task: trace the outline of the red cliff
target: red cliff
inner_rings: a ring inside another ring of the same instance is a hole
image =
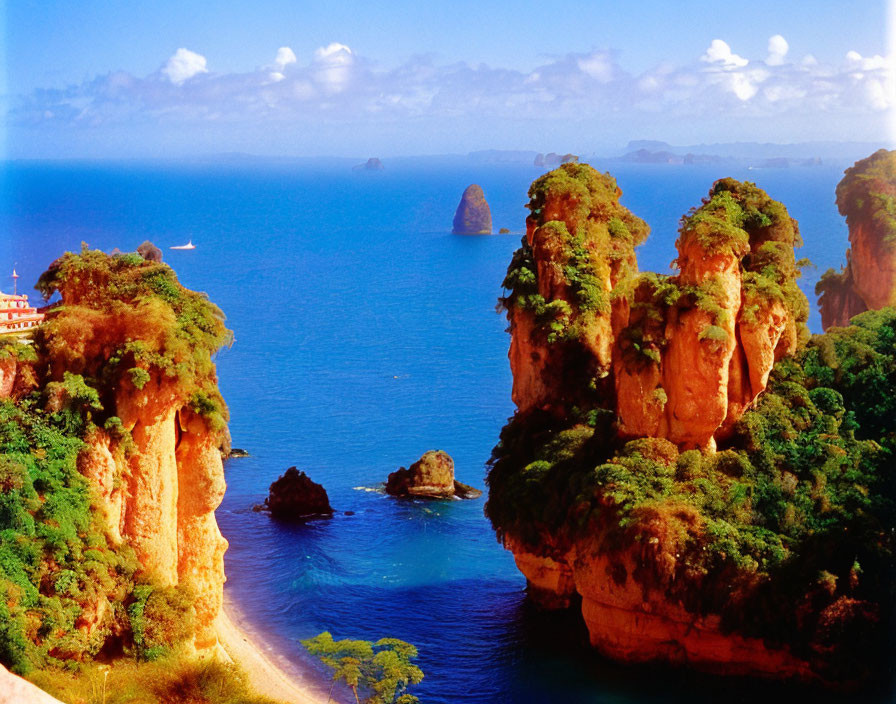
[[[850,247],[847,251],[847,265],[840,271],[828,270],[816,286],[824,328],[848,325],[851,318],[862,312],[896,305],[896,189],[896,151],[881,150],[847,169],[837,189],[837,203],[840,213],[845,216],[849,230]]]

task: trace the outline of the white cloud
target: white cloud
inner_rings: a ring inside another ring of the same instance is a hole
[[[894,110],[894,72],[890,58],[851,53],[837,64],[815,61],[785,63],[786,41],[769,39],[769,60],[751,61],[734,53],[725,41],[714,40],[704,55],[682,66],[663,63],[641,73],[627,72],[613,51],[572,52],[526,71],[460,63],[438,65],[430,56],[417,56],[394,68],[381,68],[339,42],[323,46],[302,62],[287,46],[277,50],[275,62],[244,73],[208,73],[205,57],[185,49],[178,50],[158,73],[143,78],[116,71],[65,89],[37,91],[21,98],[8,117],[15,125],[111,125],[126,131],[132,124],[215,124],[264,126],[277,124],[334,125],[329,116],[339,116],[339,124],[366,124],[365,120],[389,125],[430,124],[468,120],[498,126],[518,119],[545,126],[584,122],[665,125],[677,120],[690,125],[727,123],[729,116],[758,125],[777,121],[862,127]],[[188,80],[201,73],[208,74],[201,80]]]
[[[605,52],[595,52],[587,56],[577,60],[577,65],[580,70],[592,78],[600,82],[605,83],[613,79],[614,75],[614,64],[610,56]]]
[[[297,58],[293,50],[289,47],[280,47],[276,53],[275,62],[276,66],[282,70],[286,65],[297,63]]]
[[[712,64],[718,64],[725,68],[736,68],[748,65],[748,60],[738,55],[733,53],[729,45],[724,41],[720,39],[714,39],[702,57],[701,55],[701,61]]]
[[[785,38],[780,34],[776,34],[769,38],[768,43],[768,56],[765,63],[772,66],[782,65],[789,50],[789,45]]]
[[[314,53],[314,62],[343,64],[346,63],[351,63],[353,59],[353,52],[348,46],[337,42],[333,42],[325,47],[318,48]]]
[[[173,84],[180,85],[197,74],[208,72],[206,58],[199,54],[191,51],[185,48],[179,48],[168,60],[161,72],[166,75]]]
[[[888,59],[879,55],[875,55],[871,57],[864,57],[854,50],[847,52],[846,57],[847,63],[853,68],[867,71],[888,68]]]
[[[343,90],[350,77],[351,71],[355,58],[351,49],[347,46],[336,41],[324,47],[317,48],[314,53],[313,63],[315,67],[315,78],[330,92],[338,92]]]

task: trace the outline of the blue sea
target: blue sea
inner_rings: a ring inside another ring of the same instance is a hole
[[[132,250],[147,238],[159,246],[185,286],[206,292],[225,312],[236,341],[217,355],[220,387],[230,407],[232,442],[252,455],[225,463],[228,490],[217,517],[230,546],[226,556],[227,594],[251,622],[293,662],[324,683],[327,675],[303,653],[299,640],[329,629],[337,638],[399,637],[418,646],[425,679],[415,690],[424,703],[634,703],[748,700],[757,694],[745,685],[667,670],[623,667],[604,660],[585,647],[586,635],[573,619],[536,613],[525,601],[525,581],[495,538],[479,500],[446,502],[395,501],[376,490],[391,472],[431,449],[445,449],[455,460],[458,480],[484,489],[485,464],[504,424],[513,411],[505,318],[494,310],[504,272],[523,231],[528,186],[541,172],[532,166],[479,164],[462,158],[387,161],[384,172],[352,172],[350,162],[244,160],[165,163],[8,163],[2,167],[0,211],[0,290],[11,290],[13,265],[20,275],[20,291],[29,288],[55,257],[86,242],[93,248]],[[679,218],[723,175],[752,180],[786,205],[799,224],[806,244],[799,254],[814,261],[801,283],[813,304],[811,329],[821,331],[812,288],[823,270],[844,264],[848,233],[833,201],[842,166],[756,170],[695,166],[610,165],[594,163],[613,172],[624,193],[622,202],[651,225],[652,235],[638,253],[641,270],[669,271]],[[331,519],[287,527],[251,509],[265,498],[268,487],[288,466],[297,466],[326,487],[337,514]],[[507,226],[514,234],[470,237],[449,234],[460,193],[471,183],[481,184],[492,209],[495,229]],[[190,240],[197,246],[192,252],[168,249]]]

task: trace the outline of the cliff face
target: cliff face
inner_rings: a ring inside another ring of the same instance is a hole
[[[685,219],[678,243],[678,276],[639,275],[633,247],[646,236],[646,226],[617,202],[621,193],[611,180],[584,166],[567,166],[547,175],[533,185],[525,244],[511,265],[505,285],[512,293],[504,299],[511,325],[510,363],[514,379],[512,396],[521,414],[537,409],[561,417],[591,404],[616,413],[620,437],[666,437],[681,448],[714,448],[764,388],[774,363],[794,350],[805,329],[807,303],[793,282],[796,272],[793,248],[799,237],[796,226],[783,207],[753,187],[728,180],[718,182],[702,207]],[[581,388],[569,379],[591,378],[590,388]]]
[[[793,249],[801,244],[797,225],[782,205],[752,184],[723,179],[715,183],[701,205],[682,218],[674,276],[638,273],[634,247],[646,237],[647,227],[619,203],[620,192],[612,178],[583,165],[566,165],[536,181],[531,188],[526,237],[509,267],[502,301],[510,320],[513,400],[518,407],[493,454],[487,514],[527,580],[531,599],[545,608],[565,608],[578,602],[593,645],[607,655],[626,661],[666,660],[727,674],[748,674],[805,679],[824,678],[810,661],[820,652],[844,652],[824,639],[822,606],[856,596],[833,589],[824,596],[802,597],[816,587],[787,583],[778,596],[769,591],[773,564],[786,561],[800,531],[795,497],[801,485],[824,514],[841,498],[822,499],[820,492],[839,492],[840,471],[830,474],[828,489],[793,474],[812,471],[819,445],[837,436],[845,417],[836,391],[815,389],[819,381],[789,380],[767,394],[777,364],[789,370],[807,345],[808,302],[795,283],[799,275]],[[869,449],[846,432],[830,456],[862,455]],[[795,614],[785,614],[801,598],[809,600]],[[798,636],[777,632],[785,621]]]
[[[637,553],[612,554],[586,549],[585,555],[577,558],[575,549],[560,558],[537,556],[508,541],[507,546],[513,550],[517,566],[527,578],[529,593],[541,608],[566,608],[575,592],[580,595],[582,617],[588,629],[591,645],[605,655],[618,660],[635,663],[661,660],[728,675],[771,675],[784,678],[814,679],[814,675],[805,661],[795,657],[785,648],[770,647],[760,639],[724,632],[717,616],[697,616],[666,596],[665,591],[639,581],[634,577],[643,561]]]
[[[837,189],[837,204],[841,214],[846,217],[849,233],[850,248],[847,252],[847,264],[839,273],[829,269],[824,275],[816,288],[824,328],[848,325],[851,318],[861,312],[896,305],[896,214],[893,204],[896,193],[896,151],[880,150],[871,156],[858,162],[847,170]]]
[[[128,604],[147,601],[137,593],[145,584],[160,595],[184,594],[191,624],[188,642],[200,649],[217,643],[213,623],[221,607],[224,581],[223,556],[227,546],[213,516],[225,493],[221,449],[227,444],[226,410],[218,393],[211,354],[229,339],[220,313],[203,295],[183,289],[167,266],[130,255],[109,256],[86,250],[79,255],[66,254],[43,276],[39,285],[47,293],[60,292],[63,304],[49,316],[34,340],[48,412],[71,419],[67,427],[80,434],[84,445],[77,458],[77,470],[88,480],[93,497],[91,513],[105,535],[109,551],[135,555],[134,593],[113,609],[110,601],[123,596],[97,592],[92,602],[82,599],[78,627],[86,634],[121,636],[134,628],[133,644],[140,647],[139,620],[152,609],[149,605],[134,612]],[[113,613],[128,612],[131,624],[116,622]],[[172,631],[185,628],[183,624],[173,624]]]
[[[117,444],[105,430],[95,430],[79,460],[79,470],[92,481],[100,498],[97,507],[105,517],[111,540],[116,544],[126,543],[134,550],[142,572],[160,586],[179,586],[188,588],[194,597],[196,624],[194,644],[198,649],[216,645],[213,622],[221,608],[224,580],[223,556],[228,544],[217,527],[214,512],[223,498],[225,486],[219,440],[163,379],[154,379],[141,389],[125,388],[118,392],[117,406],[121,421],[120,431],[129,433],[133,443],[126,456],[109,450]]]

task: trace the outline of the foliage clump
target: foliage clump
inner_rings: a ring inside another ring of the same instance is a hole
[[[849,228],[865,223],[881,234],[884,243],[890,248],[896,248],[896,151],[881,149],[870,156],[857,162],[845,171],[845,175],[838,185],[836,191],[836,203],[841,214],[846,217]]]
[[[97,513],[93,511],[90,483],[78,472],[77,457],[83,446],[72,420],[63,413],[43,411],[33,398],[16,404],[8,400],[0,402],[0,609],[0,661],[20,674],[71,658],[82,659],[94,655],[111,633],[127,621],[119,606],[130,600],[137,563],[129,547],[110,544]],[[79,627],[92,606],[107,601],[113,606],[91,635]]]
[[[130,546],[114,537],[95,487],[79,470],[79,460],[98,433],[107,436],[116,460],[133,451],[133,439],[119,416],[120,393],[165,393],[204,417],[211,431],[225,434],[226,409],[217,390],[212,354],[230,339],[221,313],[205,296],[183,289],[169,267],[137,254],[109,255],[84,248],[80,254],[65,253],[40,279],[38,287],[48,298],[58,292],[62,299],[35,333],[33,345],[0,342],[0,360],[14,357],[32,372],[33,380],[14,398],[0,401],[0,661],[15,672],[26,673],[86,663],[103,649],[127,653],[140,661],[157,659],[174,653],[193,636],[193,596],[181,588],[161,586],[143,572]]]
[[[80,253],[65,253],[39,279],[37,289],[48,299],[56,293],[61,294],[62,304],[54,309],[40,329],[35,342],[48,361],[48,373],[53,380],[60,381],[65,373],[79,374],[99,395],[100,404],[109,416],[115,415],[115,393],[119,387],[143,389],[153,380],[176,392],[204,417],[213,429],[223,431],[227,416],[226,406],[219,395],[212,356],[232,339],[221,312],[204,294],[191,291],[183,287],[170,267],[137,254],[108,255],[85,246]]]
[[[351,689],[355,699],[360,703],[360,696],[365,695],[365,704],[416,704],[420,700],[406,690],[423,680],[423,671],[411,662],[419,656],[416,646],[395,638],[383,638],[375,642],[346,639],[335,641],[329,632],[324,632],[302,642],[309,653],[317,657],[332,670],[334,683],[342,681]]]
[[[647,437],[620,445],[613,432],[532,413],[510,419],[492,456],[486,511],[500,539],[509,535],[537,554],[563,555],[577,539],[600,536],[600,551],[636,551],[643,568],[638,577],[646,584],[657,584],[696,613],[720,613],[726,627],[788,645],[805,658],[821,656],[833,677],[853,676],[874,664],[855,659],[860,636],[870,642],[885,638],[893,592],[896,479],[891,471],[896,451],[896,308],[859,315],[852,326],[814,337],[806,347],[775,365],[767,390],[735,426],[733,436],[712,456],[693,450],[681,453],[667,440]]]

